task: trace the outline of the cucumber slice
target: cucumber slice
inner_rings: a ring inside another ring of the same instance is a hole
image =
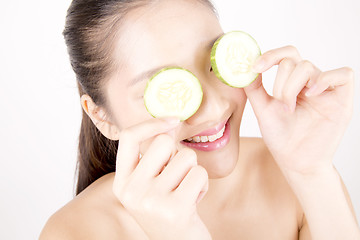
[[[262,54],[259,47],[255,40],[247,33],[240,31],[234,31],[225,34],[216,41],[212,48],[211,55],[211,65],[214,72],[219,79],[229,86],[239,88],[246,87],[256,79],[259,73],[252,72],[251,68],[256,59]]]
[[[201,85],[198,79],[189,71],[185,69],[177,67],[172,67],[168,68],[164,68],[154,75],[147,83],[144,95],[144,101],[147,111],[154,117],[177,117],[182,121],[186,120],[194,114],[198,109],[202,101],[203,93]]]

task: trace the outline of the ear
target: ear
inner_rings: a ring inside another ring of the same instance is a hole
[[[85,94],[81,96],[81,103],[82,107],[99,131],[107,138],[111,140],[119,140],[119,133],[120,131],[116,125],[108,120],[105,112],[104,109],[96,105],[93,101],[89,95]]]

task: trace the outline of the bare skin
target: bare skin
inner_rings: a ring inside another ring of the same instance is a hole
[[[167,0],[136,10],[122,23],[118,40],[115,45],[112,57],[119,67],[103,88],[108,104],[106,109],[96,105],[88,95],[81,96],[81,102],[84,110],[104,136],[120,142],[117,155],[116,172],[98,180],[52,217],[44,228],[41,239],[207,239],[299,239],[303,240],[360,239],[360,234],[350,200],[340,178],[332,164],[334,153],[351,116],[353,84],[354,80],[353,71],[347,67],[323,72],[307,60],[302,59],[295,47],[287,46],[264,52],[252,69],[261,74],[251,85],[243,89],[236,89],[222,84],[211,70],[210,57],[211,46],[223,32],[216,17],[210,9],[197,1],[173,1]],[[135,85],[131,85],[131,79],[137,79],[141,73],[164,66],[174,65],[187,68],[198,77],[204,92],[204,99],[199,109],[192,117],[181,123],[175,119],[154,119],[145,111],[142,96],[148,75]],[[230,140],[223,148],[208,152],[185,147],[181,141],[213,127],[228,119],[230,128]],[[239,130],[243,111],[247,98],[254,109],[263,139],[239,138]],[[272,96],[268,95],[262,85],[262,73],[274,66],[279,66]]]
[[[262,140],[258,138],[241,138],[240,145],[240,157],[246,164],[246,169],[240,169],[241,165],[238,165],[225,181],[228,185],[230,177],[232,183],[224,189],[221,182],[225,180],[210,180],[210,190],[198,206],[199,215],[206,225],[214,239],[298,239],[298,233],[302,225],[303,216],[301,208],[296,198],[267,149]],[[113,194],[112,188],[114,173],[103,176],[68,204],[51,217],[41,239],[46,239],[50,236],[58,235],[58,239],[148,239],[144,232],[134,219],[119,202]]]

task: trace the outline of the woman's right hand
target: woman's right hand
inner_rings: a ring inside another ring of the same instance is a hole
[[[179,121],[172,119],[159,119],[155,118],[123,130],[120,134],[115,177],[113,185],[113,192],[122,204],[138,223],[150,239],[160,240],[165,239],[212,239],[206,227],[198,215],[196,206],[202,196],[206,193],[208,186],[208,176],[206,170],[197,164],[197,157],[195,151],[188,149],[176,150],[175,140],[166,133],[179,126]],[[149,138],[154,138],[144,155],[139,160],[140,144]]]

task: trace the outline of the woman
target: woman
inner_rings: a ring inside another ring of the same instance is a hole
[[[83,118],[80,136],[77,193],[74,199],[50,218],[39,239],[328,239],[360,239],[360,233],[348,194],[331,162],[352,113],[353,71],[348,67],[322,72],[310,62],[302,59],[294,47],[288,46],[268,51],[259,58],[252,69],[261,75],[251,85],[243,89],[231,88],[217,79],[211,68],[210,53],[212,45],[223,33],[211,3],[206,0],[160,0],[154,1],[74,0],[69,9],[64,33],[73,68],[77,76],[83,110]],[[178,66],[188,69],[198,77],[204,92],[203,104],[192,117],[182,122],[175,118],[155,119],[146,111],[142,98],[147,79],[166,66]],[[239,138],[239,129],[244,108],[248,98],[258,119],[263,138]],[[274,87],[274,96],[268,96],[262,85],[262,73],[275,65],[279,66]],[[206,136],[220,133],[222,137],[213,142],[206,141]],[[203,136],[204,142],[198,143],[185,141],[196,136]]]

